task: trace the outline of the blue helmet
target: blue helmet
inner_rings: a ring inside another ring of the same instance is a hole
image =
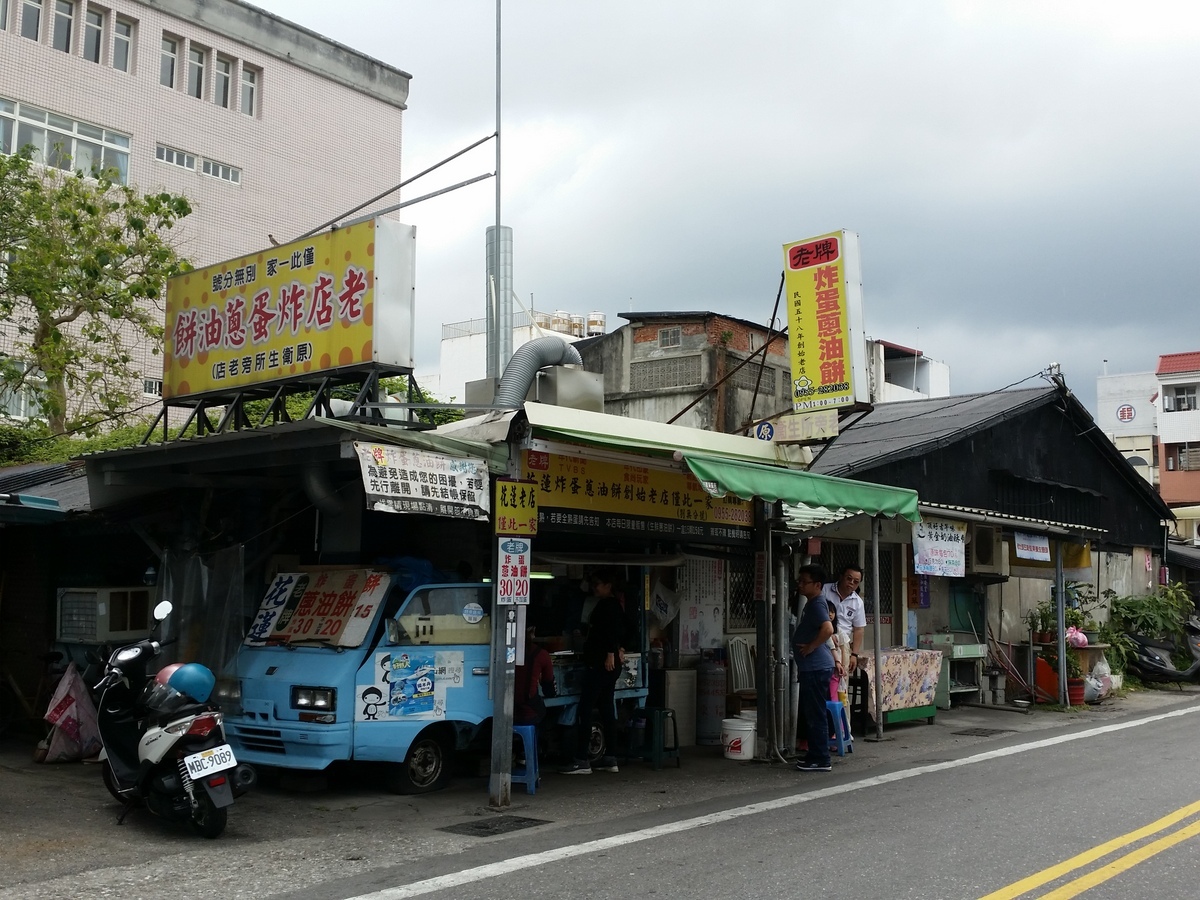
[[[215,686],[216,679],[212,672],[206,667],[197,663],[184,663],[176,667],[166,680],[166,684],[173,689],[199,703],[204,703],[208,701]]]

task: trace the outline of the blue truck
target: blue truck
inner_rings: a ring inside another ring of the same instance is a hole
[[[490,583],[439,581],[431,566],[415,564],[398,570],[344,568],[280,574],[274,579],[240,649],[219,687],[228,736],[239,758],[254,765],[320,771],[339,760],[386,762],[386,786],[397,793],[422,793],[443,787],[449,777],[453,753],[470,748],[491,718],[493,702],[489,695],[493,589]],[[576,667],[568,653],[555,659],[556,678],[563,698],[554,701],[560,725],[570,725],[576,720]],[[622,703],[642,706],[646,693],[641,654],[631,654],[617,688]]]

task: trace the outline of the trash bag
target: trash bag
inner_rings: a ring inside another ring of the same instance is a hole
[[[1097,677],[1093,675],[1089,675],[1084,677],[1084,699],[1085,703],[1092,703],[1097,702],[1107,697],[1111,690],[1111,679],[1109,676]]]
[[[1106,678],[1112,675],[1110,666],[1106,659],[1102,658],[1092,667],[1091,675],[1098,678]]]
[[[72,662],[62,677],[43,718],[53,726],[45,756],[41,761],[48,762],[74,761],[95,756],[101,748],[95,707],[75,664]]]
[[[1081,631],[1072,626],[1066,630],[1065,638],[1068,645],[1075,648],[1082,648],[1088,646],[1088,641],[1086,635]]]

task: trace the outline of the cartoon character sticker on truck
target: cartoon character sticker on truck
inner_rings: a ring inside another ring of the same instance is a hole
[[[374,671],[378,673],[374,684],[358,685],[358,692],[363,702],[355,717],[359,721],[376,721],[389,718],[434,719],[445,718],[448,692],[463,688],[463,652],[458,650],[432,652],[392,653],[377,653]],[[368,713],[367,692],[385,699]]]

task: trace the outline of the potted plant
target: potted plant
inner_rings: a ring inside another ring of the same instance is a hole
[[[1039,643],[1050,643],[1053,638],[1053,634],[1056,627],[1055,618],[1056,620],[1055,610],[1050,601],[1044,601],[1037,606],[1040,626],[1037,639]]]
[[[1084,704],[1084,697],[1085,685],[1081,662],[1075,649],[1069,646],[1066,648],[1067,694],[1068,703],[1073,706],[1080,706]],[[1043,658],[1057,674],[1059,664],[1057,654],[1055,650],[1043,652]]]

